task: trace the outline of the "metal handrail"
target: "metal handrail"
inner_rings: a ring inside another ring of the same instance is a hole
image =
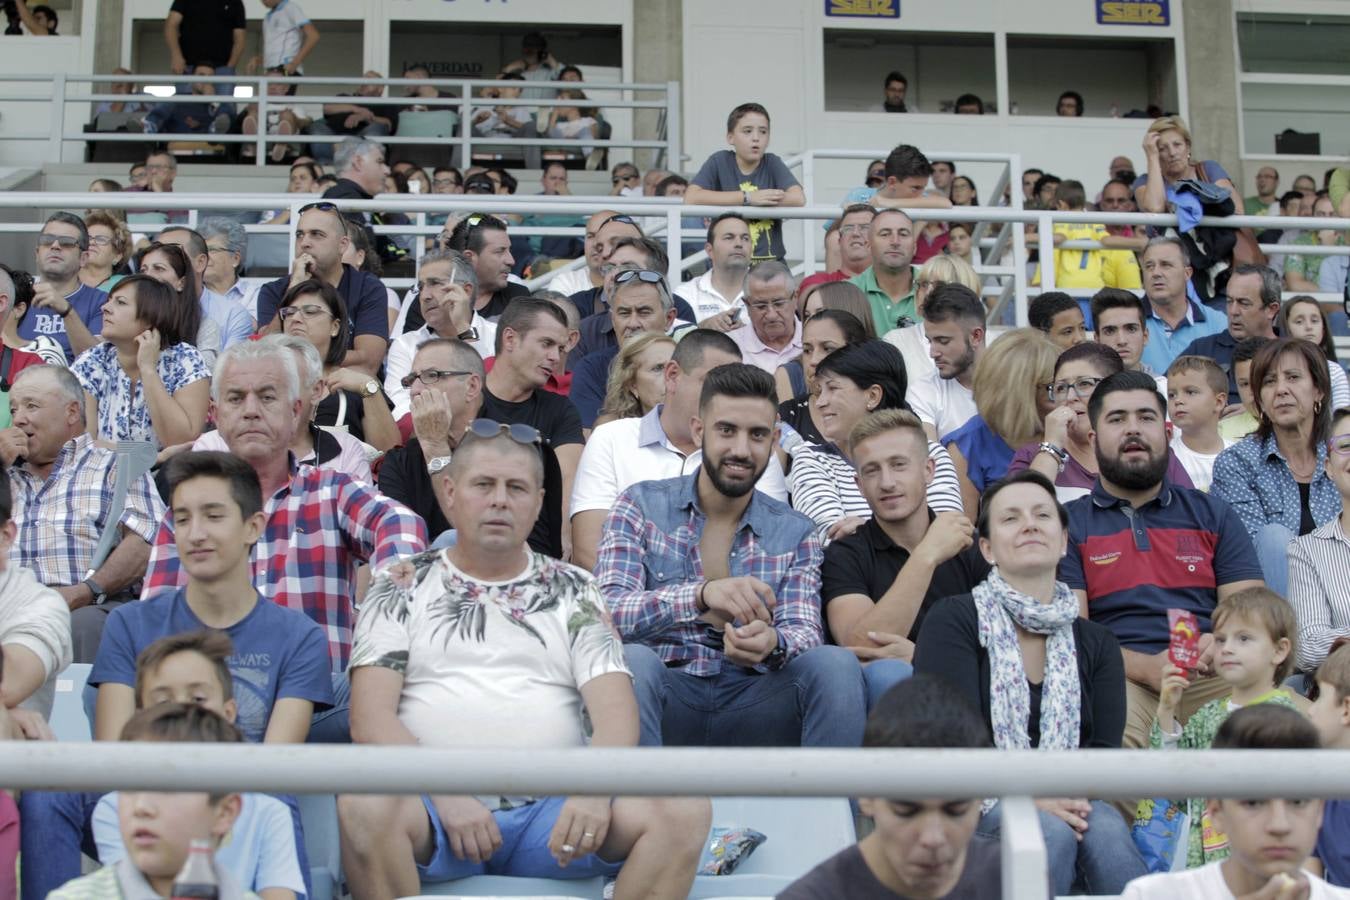
[[[48,142],[50,160],[64,162],[64,142],[159,142],[176,141],[255,145],[255,166],[266,165],[269,144],[317,144],[341,142],[343,135],[268,135],[264,126],[254,135],[195,133],[67,132],[64,127],[67,103],[128,102],[147,105],[197,103],[257,105],[259,123],[266,123],[269,108],[301,103],[367,102],[384,106],[426,105],[429,100],[440,110],[453,111],[458,118],[458,137],[410,137],[388,136],[380,139],[410,146],[456,146],[466,166],[475,147],[608,148],[649,149],[658,151],[658,161],[681,158],[679,120],[679,83],[599,83],[552,81],[526,82],[528,88],[578,88],[589,93],[585,101],[556,98],[522,98],[508,99],[473,97],[475,87],[522,87],[521,81],[494,79],[419,79],[401,78],[355,79],[351,77],[242,75],[138,74],[131,79],[138,83],[165,83],[175,85],[205,83],[253,86],[255,96],[199,95],[183,92],[165,97],[143,94],[69,93],[69,83],[119,83],[129,81],[126,75],[55,74],[6,76],[1,82],[51,84],[51,92],[44,96],[2,95],[0,102],[40,102],[51,109],[48,131],[0,134],[9,140]],[[508,135],[475,136],[471,124],[474,109],[492,106],[547,107],[575,106],[579,104],[616,109],[661,109],[659,137],[651,139],[515,137]],[[456,89],[459,94],[437,98],[398,97],[270,96],[267,89],[270,84],[378,84],[391,87],[424,86]],[[627,99],[613,100],[589,95],[615,93],[625,96],[652,91],[665,93],[664,99],[646,100]]]
[[[743,748],[504,748],[444,749],[425,746],[129,743],[103,742],[98,745],[99,765],[88,766],[89,743],[17,742],[0,743],[0,768],[10,789],[76,791],[115,790],[373,794],[628,795],[811,797],[856,796],[950,800],[1002,797],[1003,896],[1016,900],[1047,896],[1046,852],[1032,797],[1078,796],[1107,799],[1165,796],[1350,797],[1350,753],[1341,750],[1213,751],[1076,750],[1071,752],[986,750]]]
[[[338,207],[355,211],[397,211],[415,215],[482,212],[486,208],[500,214],[574,214],[580,217],[604,210],[636,216],[665,219],[665,239],[670,263],[667,275],[677,284],[686,261],[681,257],[682,217],[713,217],[727,211],[727,207],[683,205],[668,198],[589,196],[479,196],[430,194],[426,195],[383,195],[371,200],[336,200]],[[49,209],[119,208],[131,211],[189,210],[190,221],[195,223],[198,211],[290,209],[293,217],[314,195],[285,194],[240,196],[220,194],[0,192],[0,208]],[[958,207],[950,209],[905,210],[913,219],[1016,224],[1034,222],[1042,234],[1051,234],[1054,222],[1168,226],[1177,224],[1176,215],[1153,213],[1066,212],[995,207]],[[1044,267],[1039,291],[1028,290],[1024,264],[1010,267],[981,267],[983,275],[1009,278],[990,314],[996,316],[1003,303],[1014,302],[1018,325],[1026,325],[1026,299],[1034,293],[1054,290],[1054,267]],[[1201,218],[1200,225],[1223,227],[1288,228],[1350,230],[1350,218],[1235,216]],[[838,217],[839,207],[818,205],[799,207],[758,207],[742,209],[756,218],[820,221]],[[431,235],[439,229],[423,224],[379,226],[381,233]],[[38,231],[41,222],[0,224],[0,232]],[[581,227],[571,229],[517,228],[517,233],[583,234]],[[1265,245],[1275,252],[1294,254],[1314,247],[1297,245]],[[245,225],[247,231],[289,232],[289,226]],[[1012,228],[1017,259],[1023,259],[1022,228]],[[1350,254],[1350,246],[1324,249]],[[531,284],[542,287],[554,272]],[[389,279],[390,286],[402,286],[407,280]],[[132,231],[145,231],[133,224]]]

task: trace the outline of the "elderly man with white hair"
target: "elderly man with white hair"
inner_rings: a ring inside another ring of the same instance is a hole
[[[338,674],[346,669],[355,617],[356,568],[366,562],[375,570],[426,548],[425,527],[420,517],[342,472],[299,464],[291,450],[303,407],[300,373],[295,352],[277,336],[231,345],[218,359],[212,386],[214,418],[228,450],[251,464],[258,474],[265,499],[266,526],[253,554],[254,585],[265,598],[307,614],[326,630],[332,670]],[[164,517],[155,536],[143,597],[148,598],[187,583],[175,543],[172,517]]]
[[[220,216],[215,216],[200,220],[197,230],[206,243],[208,262],[203,278],[206,288],[252,313],[257,288],[242,280],[240,276],[248,250],[248,237],[243,225],[236,220]]]

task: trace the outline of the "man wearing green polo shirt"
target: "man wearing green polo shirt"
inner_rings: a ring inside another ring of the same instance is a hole
[[[915,293],[918,267],[911,264],[916,246],[915,225],[907,214],[897,209],[881,209],[873,219],[870,228],[872,266],[859,275],[851,279],[851,283],[860,288],[867,296],[878,335],[883,335],[897,327],[903,317],[913,324],[916,319]]]

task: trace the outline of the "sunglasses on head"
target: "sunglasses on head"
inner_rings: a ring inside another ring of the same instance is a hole
[[[608,218],[601,223],[601,228],[611,223],[616,222],[632,226],[641,230],[641,227],[633,217],[625,214],[617,214]]]
[[[490,439],[505,434],[512,440],[523,445],[541,445],[543,441],[541,433],[533,427],[522,423],[499,423],[494,420],[484,418],[480,418],[473,421],[469,427],[469,432],[482,439]]]
[[[339,212],[339,209],[337,205],[329,201],[315,201],[302,206],[299,210],[299,215],[308,211],[316,209],[323,211]]]
[[[663,284],[665,279],[663,274],[652,270],[633,269],[620,272],[615,278],[615,284],[624,284],[636,279],[644,283],[655,284]]]

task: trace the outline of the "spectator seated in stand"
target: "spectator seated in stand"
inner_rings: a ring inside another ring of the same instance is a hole
[[[861,668],[855,656],[845,648],[824,646],[819,604],[821,550],[811,521],[754,489],[772,459],[776,435],[776,397],[771,376],[752,366],[731,363],[711,369],[705,379],[691,433],[704,450],[702,466],[687,476],[637,483],[620,494],[604,525],[595,572],[602,592],[623,638],[639,704],[642,745],[857,746],[861,742],[867,704]]]
[[[79,277],[83,285],[107,293],[118,281],[131,273],[127,265],[132,249],[132,236],[123,219],[103,210],[94,210],[87,213],[84,219],[89,235],[90,249],[81,266]]]
[[[526,537],[542,506],[544,471],[537,453],[538,431],[480,420],[462,440],[435,488],[460,538],[445,552],[418,555],[377,576],[365,598],[352,659],[354,737],[356,742],[449,747],[523,747],[545,752],[553,748],[637,745],[641,718],[623,650],[594,579],[582,570],[526,549]],[[354,896],[414,896],[423,881],[444,882],[484,873],[554,878],[616,875],[615,897],[684,898],[692,886],[711,815],[707,799],[579,797],[479,798],[464,796],[389,797],[355,795],[338,798],[345,873]],[[475,606],[476,628],[444,628],[437,625],[467,602]]]
[[[823,435],[830,443],[799,448],[794,452],[788,478],[792,507],[814,521],[822,544],[838,539],[859,529],[870,515],[870,508],[854,476],[855,466],[847,440],[853,428],[871,411],[904,408],[905,372],[898,350],[886,342],[871,339],[834,350],[815,367],[816,405],[822,421]],[[928,456],[934,467],[934,475],[927,487],[928,505],[937,511],[962,511],[959,484],[949,454],[938,443],[929,441]]]
[[[873,831],[853,846],[824,861],[778,895],[780,900],[832,900],[843,897],[920,897],[1000,900],[1003,896],[999,841],[979,832],[981,802],[977,799],[948,799],[859,797],[859,810],[876,824]],[[921,675],[893,688],[869,713],[862,746],[869,748],[977,749],[990,747],[988,730],[977,711],[965,700],[953,696],[949,685],[937,678]]]
[[[1042,293],[1032,300],[1028,308],[1028,319],[1031,326],[1040,331],[1061,350],[1066,350],[1070,347],[1087,341],[1084,315],[1078,302],[1066,293],[1055,291]]]

